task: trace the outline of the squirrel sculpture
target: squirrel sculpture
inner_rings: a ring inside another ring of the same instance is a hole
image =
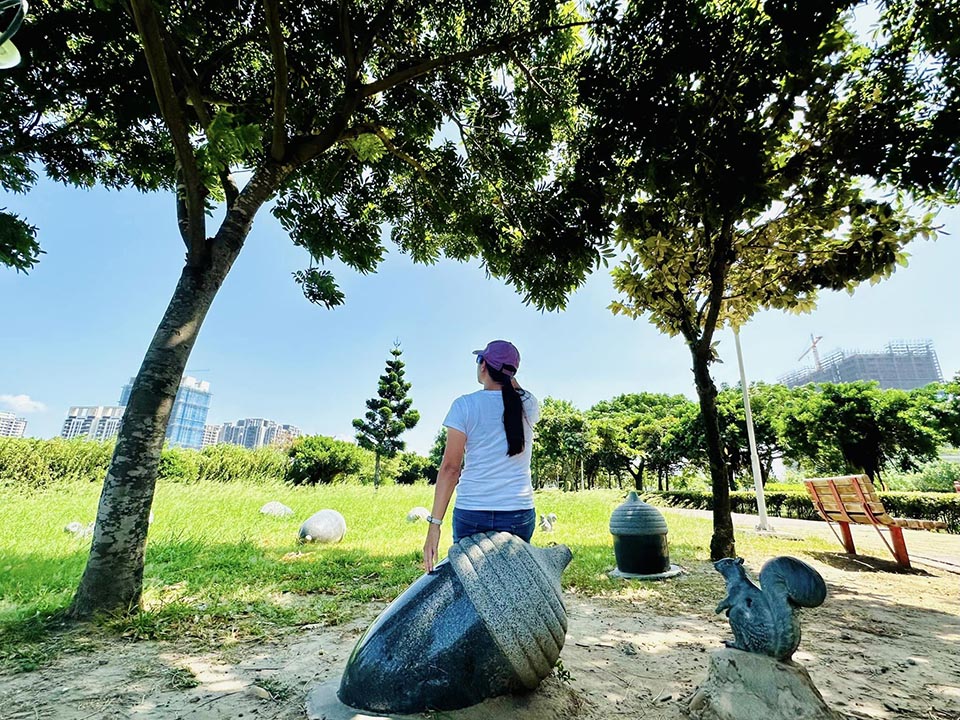
[[[824,602],[827,592],[824,580],[814,568],[792,557],[780,556],[765,563],[760,572],[760,588],[747,577],[742,558],[725,558],[713,563],[716,570],[722,574],[726,583],[727,595],[717,606],[716,613],[726,610],[734,636],[734,641],[725,641],[726,646],[744,651],[765,654],[781,660],[789,660],[799,645],[801,635],[799,617],[799,607],[817,607]]]

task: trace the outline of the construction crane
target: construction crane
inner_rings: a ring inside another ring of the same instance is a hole
[[[798,361],[803,359],[807,354],[812,352],[816,370],[821,370],[822,368],[820,357],[817,348],[818,342],[823,339],[822,336],[815,336],[811,333],[810,338],[811,345],[798,357]]]

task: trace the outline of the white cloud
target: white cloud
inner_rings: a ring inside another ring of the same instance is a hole
[[[17,413],[23,413],[44,412],[47,408],[42,402],[36,401],[24,394],[16,395],[2,394],[0,397],[0,405]]]

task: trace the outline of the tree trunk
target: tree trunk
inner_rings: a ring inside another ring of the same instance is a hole
[[[99,612],[134,610],[140,601],[148,520],[153,498],[160,455],[165,438],[166,428],[180,381],[201,326],[215,296],[243,246],[257,212],[293,168],[289,165],[270,163],[258,169],[239,195],[234,198],[215,237],[189,250],[186,264],[169,305],[148,348],[132,388],[101,494],[89,558],[69,611],[71,618],[86,619]]]
[[[381,456],[378,450],[375,454],[375,467],[374,484],[375,490],[379,488],[380,472],[380,466]]]
[[[185,267],[161,322],[150,344],[132,387],[100,498],[90,555],[69,612],[73,618],[84,619],[99,611],[133,610],[140,602],[148,520],[153,498],[159,461],[169,418],[185,367],[207,311],[242,246],[245,233],[233,243],[212,245],[206,262],[199,267],[189,265]]]
[[[628,466],[628,471],[632,476],[634,480],[635,488],[637,492],[644,492],[644,484],[643,477],[645,466],[645,461],[641,461],[637,472],[634,472],[632,468]]]
[[[735,544],[731,514],[728,480],[723,458],[717,408],[716,404],[717,390],[709,371],[709,347],[701,343],[702,351],[690,347],[693,358],[693,368],[701,412],[705,428],[705,441],[709,463],[713,496],[713,535],[711,541],[711,560],[718,560],[725,557],[736,557]]]

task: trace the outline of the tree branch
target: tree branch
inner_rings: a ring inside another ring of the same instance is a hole
[[[583,21],[539,28],[526,32],[506,35],[496,40],[465,51],[442,56],[406,67],[380,80],[361,86],[361,97],[368,97],[382,93],[398,85],[425,75],[438,68],[481,57],[507,51],[516,44],[524,40],[540,37],[555,31],[590,25],[591,21]]]
[[[287,98],[288,72],[284,42],[279,13],[279,0],[264,0],[265,11],[269,34],[271,53],[273,58],[275,74],[275,80],[273,96],[274,118],[271,148],[271,154],[275,161],[281,161],[285,155],[286,136],[285,121]]]
[[[200,79],[183,57],[183,53],[175,39],[170,33],[163,29],[163,35],[165,51],[172,59],[176,66],[176,73],[182,82],[187,93],[188,103],[192,106],[203,129],[209,140],[209,130],[212,120],[207,110],[206,102],[201,92]],[[233,205],[239,193],[229,167],[225,166],[217,170],[224,193],[228,209]]]
[[[359,69],[359,60],[356,52],[350,16],[349,0],[340,0],[339,7],[339,25],[341,37],[341,45],[346,67],[346,84],[348,88],[357,80]]]
[[[384,6],[374,17],[372,21],[368,24],[363,37],[356,46],[356,54],[358,65],[362,65],[373,47],[374,42],[379,34],[393,17],[394,12],[399,4],[399,0],[386,0]]]
[[[86,103],[82,112],[70,121],[43,134],[41,138],[34,139],[30,135],[37,127],[44,114],[36,113],[35,118],[25,130],[17,130],[14,135],[14,144],[7,146],[0,146],[0,155],[14,155],[27,153],[33,149],[41,140],[48,141],[53,138],[66,133],[84,121],[91,113],[90,103]]]
[[[188,230],[188,257],[195,261],[204,253],[205,243],[204,187],[193,147],[190,141],[190,130],[173,85],[173,80],[164,47],[163,36],[151,0],[131,0],[131,6],[153,83],[161,114],[172,138],[176,160],[183,175],[185,207]]]
[[[308,135],[302,135],[291,138],[289,142],[285,160],[296,166],[304,164],[336,144],[342,137],[348,126],[348,121],[359,103],[360,99],[359,94],[353,93],[344,97],[340,110],[321,132]]]
[[[204,80],[212,73],[218,69],[219,64],[231,51],[252,41],[262,32],[262,28],[256,27],[250,31],[239,36],[221,47],[206,60],[197,64],[197,73],[200,78]]]
[[[708,302],[707,313],[703,323],[703,332],[698,345],[698,351],[703,352],[709,349],[711,340],[716,329],[716,323],[722,307],[726,276],[730,261],[729,256],[732,246],[732,238],[733,226],[729,220],[723,219],[714,254],[711,260],[709,271],[711,285],[708,295]]]
[[[183,182],[182,172],[177,171],[177,182],[175,194],[176,200],[176,208],[178,229],[185,244],[189,249],[190,246],[190,232],[189,213],[185,199],[185,188]]]
[[[508,220],[522,231],[521,224],[515,217],[507,200],[504,196],[498,183],[484,173],[480,164],[474,163],[470,149],[472,141],[463,121],[455,112],[446,108],[437,102],[435,98],[413,86],[412,90],[430,103],[457,126],[466,157],[468,166],[481,176],[497,194],[501,208]]]
[[[432,186],[432,182],[430,181],[422,164],[416,159],[396,146],[386,134],[381,126],[373,124],[365,124],[357,127],[352,131],[358,136],[366,132],[376,135],[387,150],[393,155],[409,165],[417,171],[423,181]]]
[[[521,70],[530,83],[541,91],[545,97],[555,102],[557,101],[549,92],[535,77],[532,73],[520,59],[516,52],[512,50],[510,52],[510,58]]]

